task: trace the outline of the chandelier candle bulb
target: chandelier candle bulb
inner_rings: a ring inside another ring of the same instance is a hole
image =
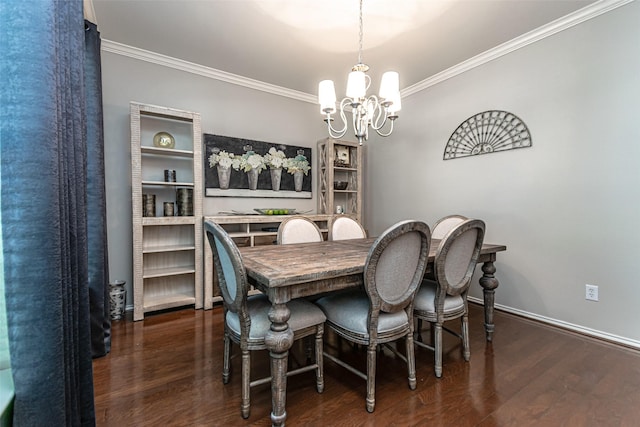
[[[366,80],[365,73],[361,71],[353,71],[349,73],[347,87],[346,96],[355,100],[360,98],[364,98],[366,94]]]
[[[333,81],[329,80],[324,80],[319,83],[319,102],[321,106],[321,114],[331,114],[335,113],[336,109],[336,96],[335,89]]]
[[[395,98],[399,98],[399,76],[397,72],[390,71],[384,73],[382,77],[379,94],[380,97],[387,101],[391,101]]]

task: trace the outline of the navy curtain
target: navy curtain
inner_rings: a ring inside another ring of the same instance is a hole
[[[1,209],[6,306],[11,366],[15,387],[14,426],[62,426],[95,425],[93,387],[88,275],[86,114],[84,81],[85,29],[81,0],[1,0],[0,8],[0,99]]]
[[[87,145],[87,211],[88,233],[88,271],[91,320],[91,347],[93,357],[103,356],[110,351],[110,333],[111,323],[109,315],[108,274],[108,253],[107,242],[104,150],[100,46],[100,36],[95,24],[85,20],[85,51],[84,72],[86,111]]]

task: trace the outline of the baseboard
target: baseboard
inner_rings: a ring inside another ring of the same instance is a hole
[[[640,350],[640,341],[634,340],[597,330],[578,325],[552,318],[499,304],[495,304],[494,307],[497,310],[502,311],[522,317],[533,320],[559,328],[608,342],[613,343],[636,350]],[[484,306],[484,301],[480,298],[469,296],[468,301]]]

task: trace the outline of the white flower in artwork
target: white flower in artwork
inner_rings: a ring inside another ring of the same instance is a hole
[[[286,159],[286,156],[284,152],[275,148],[276,147],[271,147],[268,152],[264,157],[265,163],[272,169],[278,169],[283,167]]]
[[[264,157],[250,150],[245,153],[233,167],[238,170],[239,169],[245,172],[249,172],[250,170],[255,169],[259,171],[263,170],[267,167],[265,163]]]
[[[234,153],[229,153],[223,150],[216,153],[211,154],[209,158],[209,163],[210,169],[218,165],[223,168],[228,168],[233,166],[235,159],[236,161]]]
[[[298,171],[300,171],[307,175],[310,168],[309,163],[305,155],[300,154],[293,158],[289,158],[285,159],[284,166],[287,170],[288,173],[293,174]]]

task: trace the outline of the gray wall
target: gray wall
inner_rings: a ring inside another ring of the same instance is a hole
[[[518,313],[640,347],[637,309],[640,293],[634,274],[640,235],[635,220],[640,217],[640,129],[637,123],[640,110],[640,57],[636,43],[640,38],[640,4],[636,1],[578,25],[405,98],[395,133],[387,139],[372,137],[366,147],[365,225],[374,236],[398,220],[412,217],[432,223],[439,217],[455,212],[487,221],[487,241],[507,244],[508,251],[500,255],[496,264],[501,284],[495,297],[499,306]],[[104,92],[110,275],[131,282],[131,212],[128,102],[132,100],[201,112],[204,132],[315,147],[315,141],[326,136],[316,105],[257,91],[103,51],[103,86]],[[533,147],[470,158],[442,161],[442,154],[449,136],[462,121],[478,112],[497,108],[515,113],[526,122],[533,136]],[[275,204],[280,199],[205,198],[205,215],[228,209],[246,210]],[[314,200],[280,200],[288,206],[301,209],[316,209],[314,175]],[[584,301],[586,282],[600,286],[600,302]],[[473,287],[472,296],[481,297],[478,285]]]
[[[365,201],[369,228],[376,234],[398,219],[413,217],[432,222],[446,214],[459,213],[487,221],[487,241],[507,244],[508,252],[498,255],[497,276],[501,283],[496,294],[497,303],[526,315],[581,329],[640,347],[638,308],[640,289],[635,268],[638,264],[640,232],[636,222],[640,216],[640,56],[637,45],[640,38],[640,3],[634,2],[509,54],[404,99],[402,114],[392,138],[373,140],[368,146]],[[443,161],[443,150],[452,132],[463,121],[477,112],[494,109],[506,110],[519,116],[528,126],[533,138],[533,147],[486,155]],[[599,285],[600,302],[585,301],[586,283]],[[473,286],[473,296],[481,297],[480,286]]]
[[[120,278],[127,281],[127,306],[132,307],[132,247],[131,178],[129,102],[134,101],[198,112],[201,114],[203,132],[284,144],[312,147],[315,162],[317,140],[326,136],[317,105],[231,84],[198,75],[103,51],[102,65],[105,143],[106,188],[107,198],[109,261],[110,279]],[[305,210],[316,210],[316,176],[313,168],[313,199],[243,198],[231,198],[205,197],[204,210],[205,215],[213,215],[220,211],[233,209],[250,211],[254,208],[283,207]]]

